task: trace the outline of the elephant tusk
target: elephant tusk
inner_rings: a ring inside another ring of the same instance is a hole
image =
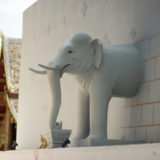
[[[61,78],[63,74],[63,70],[69,66],[71,64],[68,64],[66,65],[61,69],[60,74],[60,78]]]
[[[59,68],[59,67],[55,65],[56,66],[47,66],[40,64],[38,64],[39,66],[45,69],[50,70],[54,70]]]
[[[46,74],[48,72],[46,71],[42,71],[36,70],[32,68],[30,68],[28,69],[35,73],[42,74]]]

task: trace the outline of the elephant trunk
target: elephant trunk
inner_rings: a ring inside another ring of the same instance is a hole
[[[61,103],[61,91],[60,78],[59,74],[60,76],[60,70],[49,70],[47,71],[48,75],[48,78],[50,86],[52,99],[51,113],[50,118],[50,129],[54,129],[56,126],[56,122],[60,107]]]

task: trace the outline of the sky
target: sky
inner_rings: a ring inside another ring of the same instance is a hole
[[[0,26],[2,29],[5,36],[9,37],[22,38],[22,34],[23,16],[23,11],[25,10],[35,2],[38,0],[0,0]]]

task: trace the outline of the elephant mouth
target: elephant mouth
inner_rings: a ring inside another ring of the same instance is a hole
[[[62,77],[64,70],[65,69],[71,64],[68,64],[64,66],[60,71],[60,77]]]
[[[69,64],[68,64],[62,67],[63,68],[58,67],[58,65],[51,66],[47,66],[45,65],[39,64],[39,66],[45,69],[50,70],[59,70],[60,74],[60,78],[61,78],[63,74],[65,69],[69,66],[71,65]],[[31,71],[41,74],[45,74],[48,72],[44,71],[40,71],[30,68]]]

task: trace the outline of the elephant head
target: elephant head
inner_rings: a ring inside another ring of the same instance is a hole
[[[61,94],[60,79],[62,76],[64,72],[77,75],[82,75],[88,70],[92,68],[98,69],[101,65],[102,57],[102,50],[103,46],[101,41],[97,39],[93,39],[88,35],[84,33],[76,33],[68,39],[66,40],[64,44],[62,44],[57,53],[51,60],[48,64],[49,65],[45,65],[39,64],[39,66],[46,70],[41,71],[30,68],[30,70],[36,73],[43,74],[48,74],[52,95],[53,100],[52,98],[53,103],[50,120],[50,126],[51,128],[55,128],[56,121],[60,106],[61,102]]]

